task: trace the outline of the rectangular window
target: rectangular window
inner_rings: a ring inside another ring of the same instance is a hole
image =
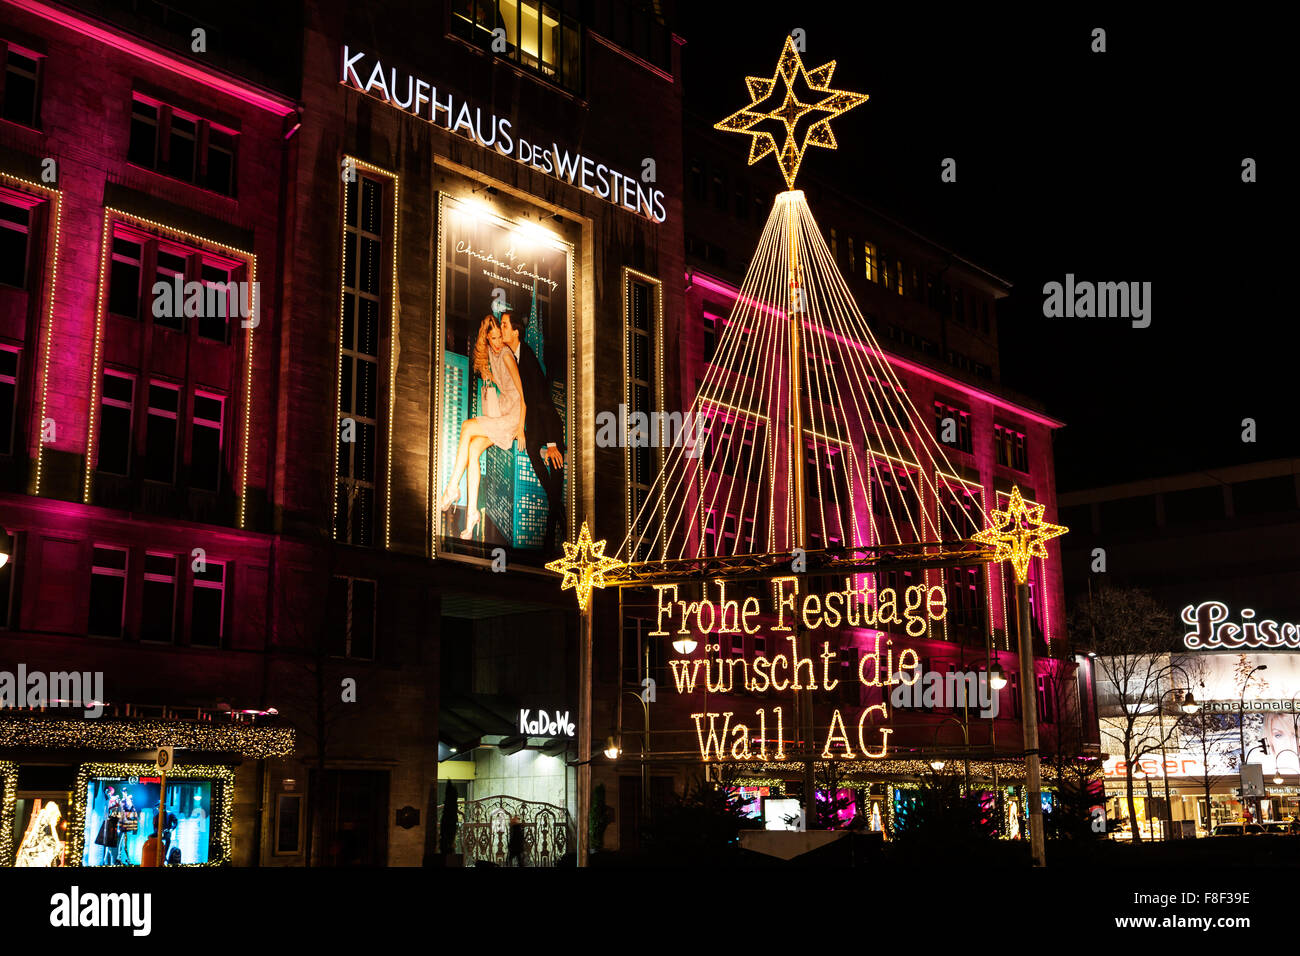
[[[149,384],[144,473],[147,480],[169,483],[174,482],[175,476],[180,390],[178,386],[165,382],[153,381]]]
[[[195,391],[191,440],[191,458],[190,487],[212,491],[219,491],[222,468],[222,442],[224,397],[214,393]]]
[[[133,98],[128,156],[130,163],[227,196],[236,194],[236,157],[238,136],[236,132],[137,93]]]
[[[288,793],[279,793],[276,797],[276,806],[275,819],[276,837],[274,853],[278,855],[292,855],[300,852],[301,836],[302,805],[303,795]]]
[[[717,315],[704,311],[703,316],[704,342],[704,358],[706,362],[711,362],[715,356],[721,320]]]
[[[378,180],[358,174],[356,181],[346,184],[348,216],[343,253],[344,281],[344,307],[341,332],[340,402],[336,434],[338,479],[335,536],[348,543],[370,546],[374,539],[380,392],[379,348],[381,333],[383,239],[381,213],[384,188]]]
[[[135,165],[151,169],[157,169],[158,137],[160,112],[157,106],[134,98],[132,105],[132,110],[128,154],[128,160]]]
[[[517,63],[542,76],[567,88],[577,90],[581,85],[581,23],[576,15],[580,8],[576,0],[562,0],[556,3],[542,3],[537,0],[455,0],[452,6],[452,29],[459,36]],[[498,28],[504,31],[505,49],[493,45]]]
[[[0,201],[0,284],[26,289],[29,246],[32,214],[31,209],[15,202]]]
[[[205,293],[205,305],[199,320],[198,334],[200,338],[223,343],[228,342],[228,324],[230,319],[240,314],[241,303],[237,299],[239,288],[234,279],[234,272],[231,267],[203,260],[200,274]],[[243,304],[247,310],[252,306],[252,302]]]
[[[981,587],[979,567],[974,567],[954,567],[943,570],[948,611],[947,618],[950,625],[960,627],[983,627],[985,611],[984,589]]]
[[[190,642],[194,645],[216,647],[221,645],[224,633],[226,578],[226,562],[206,560],[203,570],[194,572],[192,581]]]
[[[93,635],[120,638],[123,633],[123,627],[127,571],[127,549],[96,545],[93,549],[92,574],[89,599],[90,603],[88,632]]]
[[[1048,676],[1044,675],[1037,678],[1037,698],[1038,716],[1041,721],[1047,723],[1056,723],[1055,700],[1055,695]]]
[[[877,260],[876,247],[872,244],[864,240],[862,243],[862,252],[864,271],[865,277],[870,281],[879,281],[877,270]]]
[[[39,85],[41,57],[8,45],[4,50],[3,105],[3,114],[4,119],[32,128],[39,128]]]
[[[377,581],[336,576],[331,581],[328,602],[329,633],[327,637],[328,653],[334,657],[368,660],[374,659],[375,649]]]
[[[951,406],[936,400],[934,406],[936,425],[936,435],[941,442],[964,452],[971,453],[973,448],[971,433],[970,415],[968,411]]]
[[[997,464],[1013,468],[1022,472],[1028,473],[1026,437],[1023,433],[1002,425],[994,424],[994,434],[996,457]]]
[[[23,534],[11,532],[8,559],[0,568],[0,628],[14,628],[18,626],[20,613],[20,601],[18,585],[17,569],[21,564]]]
[[[133,319],[140,319],[141,292],[143,268],[143,243],[115,235],[112,239],[112,258],[110,267],[108,304],[110,313]]]
[[[186,256],[158,248],[156,256],[156,281],[165,283],[174,289],[178,277],[182,289],[186,278]],[[176,297],[170,291],[163,297],[163,302],[169,304],[171,308],[159,308],[156,302],[152,310],[154,325],[177,331],[184,331],[185,311],[183,305],[183,295],[180,302],[174,301]],[[149,289],[153,289],[153,283],[149,283]]]
[[[177,559],[175,555],[149,552],[145,555],[140,636],[142,640],[171,643],[174,637]]]
[[[125,476],[129,474],[132,440],[133,405],[135,381],[133,376],[105,369],[101,381],[101,401],[98,443],[98,469],[102,472]]]
[[[19,351],[14,347],[0,345],[0,454],[8,455],[14,453],[13,445],[16,422],[16,413],[18,394]]]

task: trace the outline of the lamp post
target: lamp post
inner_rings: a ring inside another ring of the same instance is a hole
[[[992,526],[973,535],[972,540],[996,548],[991,560],[1008,562],[1012,565],[1016,583],[1015,596],[1020,672],[1022,723],[1026,764],[1026,784],[1029,813],[1031,856],[1034,867],[1045,866],[1045,841],[1042,812],[1040,759],[1037,714],[1036,675],[1030,618],[1028,572],[1031,558],[1048,558],[1045,542],[1066,533],[1068,528],[1043,521],[1045,505],[1025,502],[1018,488],[1013,486],[1006,509],[991,511]]]
[[[564,558],[546,563],[546,569],[562,574],[561,589],[575,589],[581,619],[580,634],[579,677],[578,779],[577,866],[587,866],[591,789],[591,678],[592,626],[590,600],[593,588],[605,588],[605,575],[624,565],[622,561],[604,556],[605,540],[592,541],[587,523],[584,519],[577,542],[563,542]],[[617,755],[617,741],[614,750]]]
[[[650,721],[649,704],[644,694],[629,690],[624,693],[637,699],[643,709],[643,729],[640,762],[640,774],[641,788],[640,803],[641,821],[644,826],[648,816],[648,759],[650,743]]]
[[[1163,693],[1159,693],[1159,679],[1157,674],[1157,691],[1159,695],[1157,701],[1161,763],[1165,797],[1165,820],[1162,837],[1165,841],[1170,837],[1168,832],[1172,827],[1172,808],[1168,777],[1165,745],[1166,739],[1163,727],[1163,713],[1165,696],[1178,695],[1179,688],[1171,688]],[[1186,714],[1194,714],[1199,710],[1199,706],[1189,688],[1185,693],[1179,708]],[[1186,674],[1176,666],[1172,669],[1177,669],[1186,680]]]
[[[948,715],[935,728],[934,744],[937,750],[939,733],[945,723],[951,721],[957,724],[962,730],[965,750],[964,763],[964,791],[968,796],[970,788],[969,730],[966,723],[954,716]],[[929,763],[936,772],[943,769],[945,762],[937,758]]]
[[[1247,761],[1247,754],[1244,739],[1244,694],[1255,672],[1268,669],[1268,665],[1262,664],[1254,667],[1247,675],[1243,683],[1239,699],[1239,735],[1240,749],[1242,754],[1240,771],[1243,805],[1244,807],[1246,799],[1245,792],[1246,785],[1245,772]],[[1255,813],[1257,820],[1260,813],[1259,796],[1255,796]]]

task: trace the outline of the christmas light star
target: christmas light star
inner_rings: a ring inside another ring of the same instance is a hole
[[[1017,486],[1013,486],[1006,511],[993,510],[990,515],[994,527],[979,532],[971,537],[975,541],[995,547],[994,562],[1010,561],[1018,584],[1026,584],[1029,561],[1033,557],[1048,558],[1044,542],[1067,533],[1068,528],[1042,521],[1045,505],[1024,501]]]
[[[868,99],[867,94],[831,89],[829,85],[835,66],[835,60],[808,72],[805,68],[792,37],[787,37],[776,71],[771,78],[745,77],[751,100],[750,104],[715,124],[715,129],[748,134],[752,137],[748,162],[752,165],[771,152],[776,156],[788,188],[792,189],[807,145],[835,150],[837,143],[829,125],[830,120]],[[778,148],[775,137],[768,131],[756,128],[763,120],[781,121],[786,131],[784,143]],[[799,120],[814,111],[826,114],[813,122],[806,131],[802,142],[796,140],[795,131]],[[814,95],[809,102],[801,101],[794,91],[796,79]],[[780,97],[778,105],[764,112],[761,105],[775,94]]]
[[[545,564],[546,569],[563,574],[561,590],[573,588],[577,593],[579,611],[586,611],[592,588],[605,588],[605,574],[625,565],[618,559],[604,555],[605,540],[593,542],[586,522],[584,520],[577,543],[563,542],[565,557]]]

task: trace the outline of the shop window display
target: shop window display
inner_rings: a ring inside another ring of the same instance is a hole
[[[143,853],[147,840],[160,830],[164,865],[203,864],[209,861],[211,802],[211,781],[199,779],[168,781],[163,792],[163,782],[158,776],[132,776],[128,777],[93,777],[87,783],[82,866],[141,866]],[[158,828],[160,792],[162,799],[162,827]]]

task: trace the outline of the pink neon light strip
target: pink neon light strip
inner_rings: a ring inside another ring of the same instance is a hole
[[[37,0],[3,0],[8,4],[141,59],[151,64],[178,74],[213,89],[280,116],[294,112],[296,108],[288,99],[271,95],[212,70],[203,68],[175,55],[112,31],[74,14],[48,5]]]
[[[981,401],[985,401],[1032,421],[1050,428],[1063,427],[1064,423],[1028,409],[1013,402],[946,376],[928,367],[912,362],[882,348],[880,352],[890,364],[931,380]],[[717,292],[734,300],[742,298],[734,287],[698,272],[686,272],[687,281]],[[746,304],[780,318],[784,318],[783,312],[757,302],[746,296],[744,300]],[[849,342],[839,335],[819,327],[819,331],[848,345],[866,349],[865,343]]]

